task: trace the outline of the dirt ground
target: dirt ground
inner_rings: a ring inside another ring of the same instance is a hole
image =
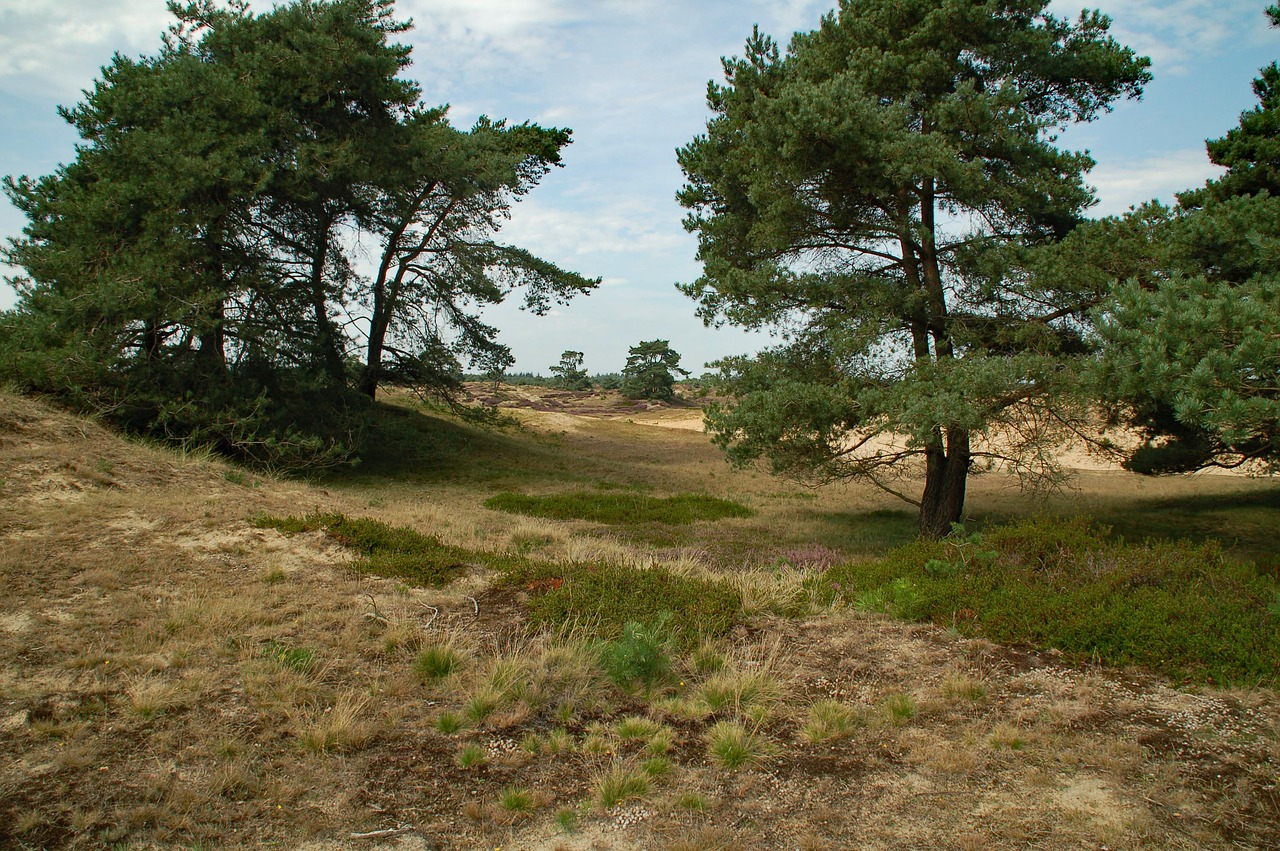
[[[286,515],[317,509],[396,519],[451,541],[504,547],[545,535],[554,554],[615,540],[600,530],[533,522],[483,510],[484,488],[455,485],[370,488],[278,480],[234,468],[210,457],[148,447],[28,399],[0,393],[0,844],[7,848],[208,848],[403,849],[1280,848],[1280,695],[1270,689],[1183,688],[1138,671],[1066,665],[1059,657],[835,608],[792,619],[760,615],[740,627],[718,650],[728,666],[774,684],[752,730],[767,746],[756,764],[728,771],[709,756],[705,739],[724,713],[699,716],[679,708],[707,674],[693,668],[660,699],[616,692],[571,717],[502,712],[453,733],[440,732],[440,717],[464,706],[467,688],[453,681],[426,684],[412,669],[418,650],[442,634],[462,642],[478,662],[535,655],[546,641],[526,630],[523,593],[497,587],[479,568],[445,590],[411,588],[352,572],[346,552],[319,533],[287,537],[249,522],[258,513]],[[666,771],[643,793],[606,807],[595,794],[601,776],[643,759],[636,745],[606,732],[633,715],[646,715],[673,730]],[[670,425],[657,453],[684,446],[692,459],[708,450],[688,409],[619,411],[602,398],[591,416],[609,416],[614,441],[627,434],[641,465],[646,429]],[[584,412],[538,404],[523,439],[557,447]],[[852,734],[816,742],[802,734],[813,707],[828,701],[850,709],[857,721]],[[732,480],[722,469],[716,481],[727,490],[765,487],[760,478]],[[570,449],[585,454],[600,436],[588,423]],[[557,751],[526,744],[555,731],[568,743]],[[459,753],[478,744],[484,761],[461,768]],[[512,806],[512,789],[528,791],[529,806]],[[613,443],[597,451],[620,465]],[[618,557],[645,557],[613,542]]]

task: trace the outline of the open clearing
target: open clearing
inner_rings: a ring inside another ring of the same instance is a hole
[[[811,605],[801,617],[773,613],[805,607],[803,579],[832,559],[868,557],[911,538],[915,518],[874,489],[834,486],[811,491],[752,471],[730,471],[686,409],[622,409],[611,399],[502,388],[492,392],[525,426],[497,434],[423,416],[402,400],[403,425],[423,438],[418,454],[392,448],[355,472],[312,484],[261,476],[201,455],[147,447],[30,400],[0,393],[0,846],[19,848],[243,847],[456,849],[1005,848],[1275,848],[1280,834],[1280,696],[1270,689],[1183,688],[1141,671],[1072,666],[1053,653],[1003,647],[935,627]],[[528,590],[495,585],[493,572],[473,566],[445,589],[418,588],[353,572],[350,553],[319,531],[289,536],[253,525],[254,516],[336,512],[403,525],[471,550],[517,553],[552,562],[611,562],[726,578],[739,588],[750,616],[726,638],[678,658],[671,683],[652,693],[627,692],[588,673],[575,635],[541,636],[527,628]],[[969,507],[979,520],[1046,511],[1093,514],[1126,534],[1220,535],[1229,549],[1274,563],[1279,498],[1276,483],[1230,476],[1145,480],[1116,470],[1082,470],[1072,490],[1038,507],[996,473],[974,479]],[[499,492],[550,493],[587,488],[665,495],[693,492],[744,502],[755,516],[674,526],[537,520],[483,508]],[[712,743],[731,724],[742,724],[744,760],[731,769]],[[423,653],[431,647],[457,650],[457,668],[424,675]],[[526,692],[483,713],[476,701],[497,685]],[[713,685],[732,694],[716,707]]]

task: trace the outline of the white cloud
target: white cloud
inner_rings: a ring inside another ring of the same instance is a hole
[[[1099,203],[1090,211],[1093,216],[1117,215],[1124,212],[1130,207],[1154,199],[1173,204],[1175,193],[1201,186],[1206,180],[1220,176],[1225,170],[1209,162],[1205,148],[1160,153],[1141,158],[1115,161],[1097,166],[1087,178],[1096,187]]]
[[[1056,0],[1051,5],[1051,12],[1073,19],[1083,6],[1099,9],[1113,19],[1112,35],[1140,55],[1150,56],[1157,74],[1186,74],[1195,62],[1231,49],[1243,41],[1253,41],[1266,27],[1261,4],[1253,0],[1098,0],[1079,4],[1069,0]]]
[[[623,200],[607,205],[584,205],[571,208],[545,205],[534,199],[526,199],[514,210],[512,219],[503,230],[502,239],[517,245],[531,247],[535,252],[560,262],[592,255],[693,255],[693,242],[680,228],[674,215],[657,212],[638,202]],[[583,273],[594,274],[583,268]]]
[[[462,55],[477,48],[531,59],[547,49],[554,29],[575,19],[578,15],[567,0],[417,0],[398,4],[397,11],[400,17],[413,17],[416,29],[410,36],[410,41],[424,44],[428,50],[444,48],[450,55]]]
[[[0,0],[0,88],[10,92],[65,99],[88,87],[100,68],[117,52],[129,55],[155,52],[160,45],[160,36],[171,21],[164,0],[116,0],[107,4],[96,0],[60,0],[56,2],[32,2],[28,0]]]

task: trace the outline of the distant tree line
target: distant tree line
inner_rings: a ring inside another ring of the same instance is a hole
[[[626,365],[621,373],[606,373],[590,376],[584,366],[584,353],[567,349],[562,353],[560,362],[549,368],[550,376],[525,373],[508,374],[503,371],[492,371],[483,375],[471,374],[469,379],[552,387],[566,390],[585,391],[597,386],[604,390],[617,390],[628,398],[667,401],[674,399],[674,388],[677,374],[687,379],[690,373],[679,366],[680,355],[671,348],[668,340],[655,340],[642,342],[630,348]]]

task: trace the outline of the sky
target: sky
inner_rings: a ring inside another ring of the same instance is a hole
[[[581,351],[591,373],[621,371],[629,347],[643,340],[667,339],[695,375],[716,358],[758,350],[769,339],[734,329],[707,329],[695,315],[695,303],[674,288],[699,276],[695,238],[682,229],[683,210],[673,197],[684,181],[673,152],[703,131],[708,115],[705,98],[707,80],[721,78],[720,57],[740,54],[754,23],[785,44],[793,31],[813,29],[836,0],[398,0],[396,12],[416,25],[398,39],[413,46],[414,64],[405,74],[421,84],[425,103],[450,105],[453,124],[468,128],[479,115],[571,128],[574,140],[558,168],[518,205],[499,238],[602,282],[598,290],[540,318],[515,308],[518,298],[485,313],[517,360],[513,370],[546,373],[565,350]],[[1088,179],[1099,197],[1093,215],[1115,214],[1155,197],[1170,203],[1176,191],[1199,185],[1219,172],[1207,159],[1203,140],[1223,135],[1256,100],[1250,85],[1259,68],[1280,58],[1280,31],[1267,27],[1263,0],[1099,0],[1086,4],[1053,0],[1050,11],[1073,19],[1085,5],[1110,15],[1115,38],[1152,59],[1153,78],[1141,102],[1124,102],[1092,124],[1070,128],[1058,141],[1063,147],[1088,150],[1098,163]],[[155,54],[169,19],[164,0],[0,0],[0,175],[44,175],[74,157],[75,134],[56,113],[57,105],[74,105],[115,51],[131,56]],[[0,240],[20,235],[25,220],[5,199],[0,199]],[[0,310],[16,303],[13,288],[0,283]]]

